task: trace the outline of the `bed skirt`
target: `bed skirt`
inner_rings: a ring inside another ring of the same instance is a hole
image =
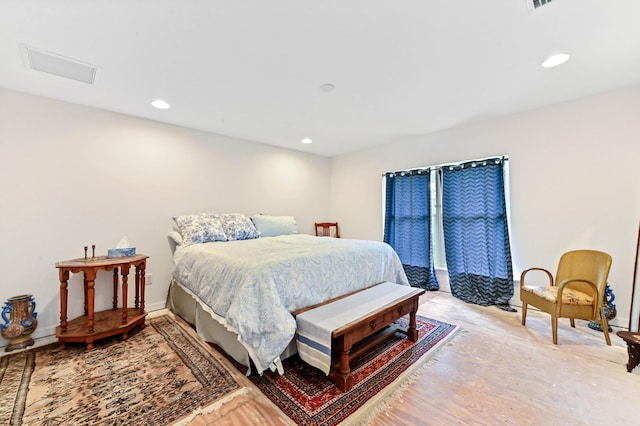
[[[248,367],[250,366],[249,355],[248,351],[238,340],[238,335],[234,332],[229,330],[214,317],[214,315],[204,302],[185,287],[174,279],[173,279],[170,285],[166,303],[166,307],[190,324],[194,326],[199,337],[205,341],[213,343],[217,345],[225,351],[225,353],[241,364]],[[279,360],[276,361],[276,365],[281,368],[281,360],[293,355],[297,352],[296,344],[294,339],[281,355]],[[249,367],[247,373],[251,373]]]

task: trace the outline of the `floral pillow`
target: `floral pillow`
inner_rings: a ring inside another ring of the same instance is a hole
[[[249,217],[243,214],[237,213],[230,213],[226,214],[220,214],[220,218],[228,241],[239,240],[254,239],[260,237],[260,234]]]
[[[226,241],[227,237],[224,230],[220,215],[213,213],[200,213],[187,215],[177,216],[173,218],[181,234],[183,242],[183,246],[218,241]]]

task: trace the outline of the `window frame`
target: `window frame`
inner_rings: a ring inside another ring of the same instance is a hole
[[[430,186],[431,196],[431,240],[433,252],[434,267],[436,270],[447,271],[446,258],[444,244],[443,217],[442,210],[442,180],[441,168],[445,165],[434,165],[430,166],[422,167],[411,169],[432,169]],[[509,243],[512,248],[511,233],[511,210],[509,156],[505,154],[501,156],[493,156],[480,159],[460,161],[448,164],[446,166],[478,161],[483,161],[490,158],[501,157],[504,159],[503,175],[505,204],[509,239]],[[382,231],[384,235],[386,196],[386,172],[382,176],[381,190],[382,194]],[[397,171],[394,173],[401,173],[401,171]]]

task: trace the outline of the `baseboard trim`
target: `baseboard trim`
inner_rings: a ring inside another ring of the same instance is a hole
[[[30,348],[57,342],[57,339],[55,335],[58,324],[45,327],[39,327],[33,332],[32,337],[35,342]],[[146,311],[149,313],[166,309],[166,301],[159,301],[145,306]],[[8,341],[4,341],[0,343],[0,351],[3,351],[9,345]],[[14,351],[9,353],[16,353]]]

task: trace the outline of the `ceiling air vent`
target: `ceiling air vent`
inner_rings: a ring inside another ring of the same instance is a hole
[[[98,68],[96,66],[49,52],[22,45],[26,61],[26,65],[32,69],[90,84],[94,84]]]
[[[533,10],[545,5],[551,2],[553,0],[526,0],[529,9]]]

